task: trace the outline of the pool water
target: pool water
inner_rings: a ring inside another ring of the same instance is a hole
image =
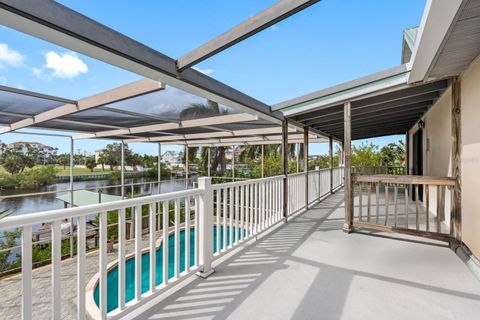
[[[118,266],[115,267],[107,273],[107,313],[118,307]],[[134,299],[135,295],[135,259],[133,258],[126,261],[125,272],[125,301],[127,302]],[[142,273],[141,279],[142,287],[142,293],[149,291],[150,275],[149,265],[150,257],[150,253],[143,253],[141,265]],[[156,252],[156,285],[163,283],[163,242]],[[169,270],[168,275],[170,280],[174,275],[174,235],[169,235],[168,250],[168,260]],[[180,231],[180,272],[185,271],[185,230]],[[193,266],[195,261],[195,255],[194,251],[195,241],[195,231],[193,227],[190,232],[190,265]],[[99,304],[99,285],[97,285],[94,291],[94,300],[98,307]],[[213,235],[213,245],[214,251],[216,251],[217,235],[215,225]],[[229,227],[227,227],[227,246],[230,245],[229,234]],[[223,237],[224,227],[221,227],[220,234],[220,241]],[[236,228],[233,228],[233,239],[235,239]],[[221,241],[220,246],[223,250],[223,241]]]

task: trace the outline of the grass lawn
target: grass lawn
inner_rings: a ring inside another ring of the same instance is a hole
[[[73,174],[76,175],[83,174],[87,174],[100,173],[98,174],[105,173],[109,173],[111,172],[107,166],[104,171],[100,168],[95,168],[92,173],[91,169],[79,167],[74,167]],[[57,175],[68,175],[70,174],[70,170],[68,166],[64,169],[63,166],[56,166],[57,170],[58,170]]]

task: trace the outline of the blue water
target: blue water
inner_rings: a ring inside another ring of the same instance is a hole
[[[114,267],[107,275],[107,313],[118,307],[118,267]],[[126,275],[126,284],[125,301],[127,302],[134,299],[135,293],[135,259],[133,258],[126,261],[126,265],[125,269]],[[149,265],[150,257],[149,253],[144,253],[142,257],[141,267],[142,271],[141,284],[142,282],[142,293],[149,291],[150,278]],[[156,285],[163,283],[163,244],[156,250]],[[170,280],[174,275],[174,234],[169,236],[168,248],[169,246],[168,259],[169,270],[168,275]],[[185,232],[183,229],[180,234],[180,272],[185,271]],[[195,261],[194,247],[195,245],[195,231],[193,227],[190,232],[190,265],[193,266]],[[97,305],[99,305],[99,285],[97,285],[94,292],[94,299]],[[213,235],[213,245],[214,251],[216,251],[217,235],[215,225]],[[230,246],[228,227],[227,228],[227,246]],[[220,234],[220,239],[223,240],[223,227],[221,227]],[[233,239],[235,239],[236,227],[233,230]],[[223,241],[220,241],[221,250],[223,248]]]

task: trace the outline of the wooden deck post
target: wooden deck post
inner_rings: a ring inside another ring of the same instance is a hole
[[[454,77],[452,85],[452,134],[453,138],[452,149],[452,176],[455,180],[455,184],[453,198],[453,203],[451,223],[451,230],[453,231],[453,235],[457,241],[461,241],[461,142],[461,81],[458,77]]]
[[[333,140],[331,136],[329,138],[329,155],[330,173],[330,193],[333,193]]]
[[[308,197],[309,188],[308,181],[308,156],[309,150],[308,146],[309,142],[309,128],[305,126],[304,131],[304,145],[303,149],[304,157],[304,162],[305,182],[305,208],[308,209],[308,202],[309,204]]]
[[[346,102],[344,106],[344,144],[345,178],[345,219],[343,227],[344,232],[349,233],[353,231],[353,225],[352,227],[353,219],[353,192],[351,176],[351,106],[350,102]]]
[[[410,153],[410,140],[409,131],[407,131],[405,135],[406,156],[405,160],[405,164],[406,170],[405,174],[408,175],[410,174]]]
[[[283,211],[284,221],[287,222],[288,212],[288,124],[287,119],[284,119],[282,123],[282,173],[284,177],[283,184]]]

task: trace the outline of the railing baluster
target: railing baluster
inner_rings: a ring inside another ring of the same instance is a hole
[[[85,216],[81,216],[77,218],[77,319],[85,319],[86,313],[86,307],[85,300],[86,302],[85,291],[85,265],[86,243],[86,220]]]
[[[389,211],[389,197],[388,192],[389,194],[388,184],[385,184],[385,220],[384,224],[386,227],[388,223]]]
[[[141,301],[142,289],[142,230],[142,206],[140,205],[135,207],[135,298],[137,301]]]
[[[180,270],[180,222],[181,224],[180,217],[180,199],[176,198],[174,202],[174,278],[177,279],[179,278]]]
[[[427,233],[430,229],[429,222],[429,208],[430,204],[429,193],[429,185],[425,185],[424,190],[425,190],[426,204],[426,209],[425,213],[426,219],[426,229]]]
[[[238,244],[239,238],[239,197],[239,188],[241,187],[234,187],[235,193],[235,214],[234,218],[235,222],[235,226],[234,243],[237,244]]]
[[[359,188],[359,221],[362,221],[362,210],[363,206],[362,199],[363,201],[362,196],[363,198],[362,191],[363,187],[361,183],[358,184]]]
[[[436,222],[437,232],[440,233],[441,231],[440,215],[441,195],[440,189],[440,185],[437,185],[437,207],[436,218]]]
[[[28,225],[23,227],[22,234],[22,298],[22,319],[32,319],[32,225]]]
[[[398,219],[398,185],[395,184],[394,189],[394,215],[395,217],[394,226],[397,227]]]
[[[200,219],[199,215],[200,211],[200,199],[198,195],[196,195],[195,198],[194,214],[195,216],[195,241],[194,239],[195,247],[195,265],[198,269],[200,262],[199,263],[200,252],[200,231],[199,233],[200,228],[199,219]]]
[[[164,286],[168,285],[169,277],[169,263],[168,259],[169,255],[168,249],[169,245],[169,201],[163,201],[162,206],[163,211],[162,216],[163,220],[162,237],[163,269],[163,273],[162,278]],[[199,251],[195,250],[195,258],[198,257],[198,252]],[[198,263],[195,264],[198,266]]]
[[[248,239],[250,236],[250,226],[251,202],[251,185],[250,183],[246,185],[246,191],[245,189],[246,195],[246,200],[245,198],[246,203],[245,222],[245,237]]]
[[[245,202],[244,198],[245,196],[245,186],[240,186],[240,233],[239,238],[240,236],[240,241],[243,241],[244,239],[244,218],[245,206],[244,208]]]
[[[255,194],[254,198],[255,202],[254,223],[254,228],[255,234],[257,234],[259,230],[259,205],[260,207],[259,200],[259,184],[257,183],[256,182],[254,186],[255,190]]]
[[[58,220],[53,222],[52,227],[52,319],[61,319],[61,224]]]
[[[376,186],[376,222],[378,225],[379,221],[379,212],[380,210],[379,197],[380,183],[377,183]]]
[[[367,202],[367,222],[370,222],[371,218],[371,183],[368,183],[367,188],[367,195],[368,193]]]
[[[125,208],[121,208],[119,211],[118,220],[118,279],[118,301],[119,301],[118,305],[121,311],[125,308],[125,263],[125,252],[126,246],[125,248],[126,234],[126,227]]]
[[[190,213],[191,215],[190,206],[190,198],[189,196],[185,198],[185,210],[184,208],[185,214],[185,236],[184,241],[185,241],[184,245],[185,249],[185,272],[190,272]]]
[[[416,222],[416,229],[418,232],[419,228],[419,186],[417,183],[415,186],[415,196],[416,214],[416,218],[415,216]]]
[[[156,224],[155,203],[150,203],[152,204],[148,204],[149,220],[149,250],[150,266],[149,264],[150,270],[150,292],[155,292],[156,284],[156,233],[155,228]]]
[[[221,241],[220,243],[221,237],[221,232],[220,234],[221,228],[220,224],[221,206],[221,189],[216,190],[216,241],[216,250],[217,254],[220,254],[221,248]]]
[[[405,198],[405,226],[408,230],[409,224],[409,219],[408,214],[409,216],[409,210],[408,206],[409,202],[408,190],[408,186],[409,185],[405,184],[405,194],[404,192]]]
[[[229,244],[228,246],[229,248],[233,246],[233,228],[234,208],[234,187],[230,187],[229,189],[230,195],[230,199],[229,226]]]
[[[227,189],[225,188],[223,188],[223,231],[223,250],[226,250],[227,248],[227,197],[228,199]]]
[[[107,254],[107,213],[102,211],[99,215],[99,270],[99,285],[100,309],[101,319],[106,319],[107,309],[107,263],[108,259]]]

